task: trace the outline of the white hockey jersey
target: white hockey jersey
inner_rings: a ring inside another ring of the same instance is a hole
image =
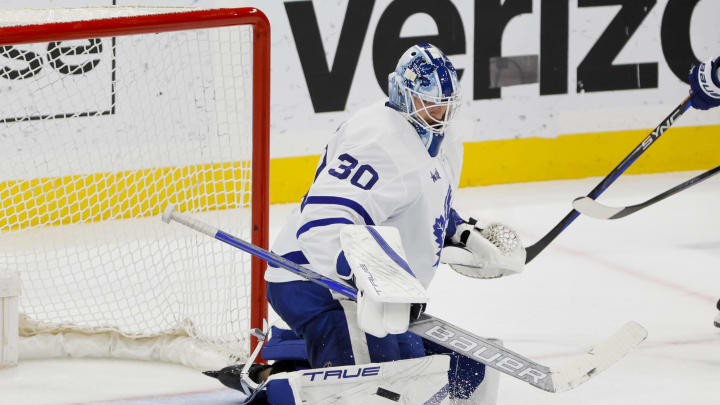
[[[438,266],[454,192],[458,186],[462,159],[462,145],[449,128],[436,157],[431,157],[423,145],[414,127],[399,113],[380,101],[360,111],[342,125],[330,140],[317,167],[314,181],[300,207],[291,213],[272,248],[274,252],[324,275],[337,280],[336,265],[341,248],[339,239],[340,229],[348,224],[383,225],[396,227],[400,233],[409,264],[421,283],[427,288]],[[269,267],[264,278],[270,282],[283,282],[302,279],[282,269]]]

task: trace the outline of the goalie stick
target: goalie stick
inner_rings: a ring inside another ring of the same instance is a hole
[[[608,187],[638,158],[668,129],[672,126],[675,121],[691,106],[691,99],[689,95],[684,101],[680,104],[622,161],[586,196],[592,199],[596,199]],[[533,245],[526,247],[526,264],[531,261],[580,215],[578,211],[573,209],[553,228],[544,236]]]
[[[450,350],[485,364],[503,373],[519,379],[548,392],[560,392],[572,389],[583,383],[619,360],[647,337],[647,331],[639,324],[631,321],[627,323],[608,339],[592,348],[581,356],[574,358],[561,367],[551,368],[540,364],[501,346],[455,326],[448,322],[428,314],[422,314],[419,319],[411,322],[409,330],[413,333],[438,344]],[[356,301],[357,291],[348,285],[324,276],[273,253],[220,230],[206,223],[177,212],[174,205],[169,205],[161,217],[164,222],[169,223],[173,220],[232,246],[272,264],[282,268],[351,299]]]
[[[677,193],[701,182],[711,177],[720,171],[720,166],[717,166],[678,185],[642,203],[634,205],[619,207],[613,207],[602,204],[589,197],[578,197],[573,202],[573,208],[583,214],[598,219],[615,219],[622,218],[665,199]]]

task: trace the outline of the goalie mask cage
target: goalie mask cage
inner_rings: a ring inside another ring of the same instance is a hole
[[[21,358],[57,356],[108,356],[174,361],[197,367],[215,367],[245,358],[251,349],[250,328],[262,328],[267,315],[263,275],[265,263],[182,227],[161,223],[159,216],[168,204],[251,240],[256,245],[267,248],[269,204],[269,25],[264,13],[252,8],[220,9],[114,7],[1,11],[0,19],[0,272],[19,272],[24,286],[20,303]]]

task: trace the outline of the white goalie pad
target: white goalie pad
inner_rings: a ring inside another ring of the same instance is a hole
[[[306,370],[289,373],[280,373],[270,376],[267,386],[269,404],[276,405],[310,404],[317,405],[383,405],[390,404],[413,405],[429,403],[430,399],[441,395],[448,382],[449,357],[445,355],[435,355],[421,358],[389,362]]]
[[[402,245],[399,232],[395,227],[350,225],[343,228],[340,235],[341,245],[349,265],[358,290],[358,322],[361,329],[368,333],[378,337],[406,332],[409,325],[411,303],[428,303],[427,292],[409,267]]]

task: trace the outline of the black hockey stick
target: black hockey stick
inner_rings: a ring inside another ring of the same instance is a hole
[[[634,205],[619,207],[613,207],[601,204],[588,197],[578,197],[573,202],[573,207],[582,214],[599,219],[616,219],[624,217],[658,202],[677,193],[701,182],[711,177],[720,172],[720,166],[717,166],[678,185],[642,203]]]
[[[638,158],[668,129],[672,126],[675,121],[691,106],[690,95],[685,100],[672,111],[641,143],[602,180],[586,197],[594,200],[608,187]],[[573,209],[553,228],[549,232],[533,245],[526,247],[526,264],[531,261],[546,247],[568,226],[581,214],[577,210]]]
[[[448,322],[428,314],[422,314],[420,318],[411,322],[409,328],[412,333],[462,355],[549,392],[562,392],[576,387],[588,380],[618,361],[647,337],[647,330],[637,323],[630,321],[619,329],[614,335],[580,355],[568,360],[561,366],[551,368],[507,349],[496,343],[459,328]],[[174,221],[221,241],[278,267],[283,268],[312,282],[321,285],[350,299],[356,300],[357,292],[354,288],[324,276],[273,253],[220,230],[210,225],[175,211],[175,206],[170,204],[161,217],[166,224]]]

